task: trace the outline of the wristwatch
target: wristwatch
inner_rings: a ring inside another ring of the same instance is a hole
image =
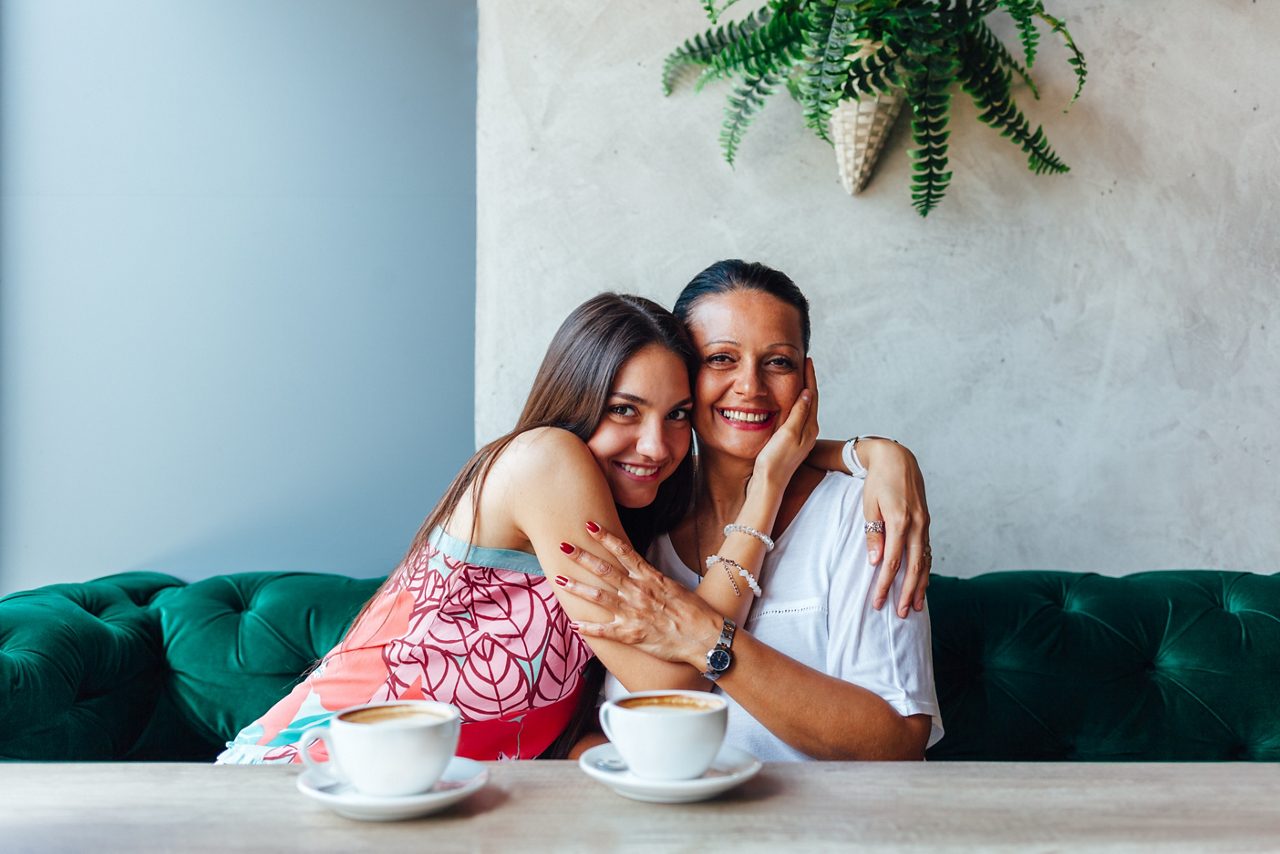
[[[724,618],[723,627],[717,645],[706,654],[707,668],[703,675],[707,679],[714,682],[730,668],[733,662],[733,657],[731,649],[737,625],[730,619]]]

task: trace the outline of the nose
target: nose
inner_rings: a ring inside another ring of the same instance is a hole
[[[653,461],[665,461],[669,454],[664,426],[661,418],[649,418],[644,420],[640,426],[636,444],[636,452]]]
[[[755,366],[744,361],[738,368],[734,378],[733,387],[738,394],[747,398],[753,397],[759,394],[763,385]]]

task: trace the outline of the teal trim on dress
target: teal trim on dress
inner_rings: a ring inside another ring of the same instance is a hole
[[[450,535],[441,527],[436,527],[432,532],[429,539],[430,544],[449,557],[472,564],[500,569],[512,570],[530,575],[542,577],[544,573],[536,555],[520,551],[476,546]]]

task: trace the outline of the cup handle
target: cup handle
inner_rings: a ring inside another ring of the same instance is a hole
[[[328,730],[320,729],[305,734],[296,744],[307,768],[329,777],[342,780],[346,778],[339,772],[339,767],[334,760],[334,754],[332,742],[328,738]],[[310,752],[310,748],[317,740],[324,743],[329,756],[329,760],[322,762],[313,758]]]
[[[612,707],[608,702],[601,706],[599,713],[599,720],[604,733],[610,742],[614,741],[612,733],[608,721],[608,714]]]

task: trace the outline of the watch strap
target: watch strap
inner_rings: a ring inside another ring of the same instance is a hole
[[[720,636],[715,646],[707,654],[707,667],[702,676],[713,682],[726,672],[732,664],[733,660],[731,648],[736,631],[736,625],[734,621],[728,618],[724,618]],[[717,659],[724,662],[722,666],[717,666]]]

